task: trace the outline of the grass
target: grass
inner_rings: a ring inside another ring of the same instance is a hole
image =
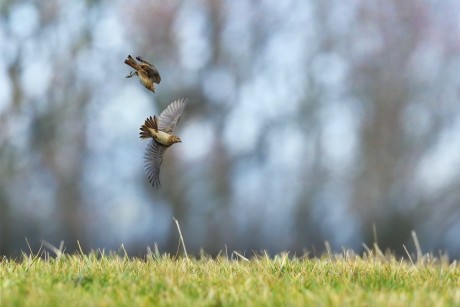
[[[230,306],[259,305],[292,306],[335,306],[339,305],[360,306],[460,306],[460,269],[457,263],[427,255],[420,257],[416,263],[411,260],[399,260],[391,255],[383,255],[377,248],[359,256],[348,250],[336,255],[326,254],[320,258],[289,257],[287,253],[271,257],[266,255],[254,256],[250,260],[234,252],[230,257],[211,258],[204,256],[197,258],[173,257],[149,251],[145,259],[131,258],[126,255],[106,254],[100,251],[87,254],[68,255],[56,250],[57,257],[30,255],[24,254],[21,260],[3,258],[0,263],[0,306],[133,306],[154,305],[177,306],[212,306],[221,305]]]

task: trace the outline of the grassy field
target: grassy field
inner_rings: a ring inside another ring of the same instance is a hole
[[[460,306],[460,269],[457,263],[425,256],[415,263],[412,259],[399,260],[392,256],[371,252],[359,257],[348,250],[338,255],[325,255],[319,259],[290,257],[286,254],[273,257],[257,256],[249,260],[237,253],[215,259],[204,257],[197,259],[181,257],[177,258],[151,251],[144,259],[96,252],[86,255],[70,255],[58,253],[55,258],[26,255],[20,260],[2,259],[0,263],[0,306],[104,306],[123,305],[127,306],[160,305],[178,306],[251,305],[302,306],[308,305],[321,306]]]

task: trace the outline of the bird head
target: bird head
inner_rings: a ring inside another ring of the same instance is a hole
[[[180,143],[181,141],[182,140],[178,137],[174,135],[171,136],[172,143]]]

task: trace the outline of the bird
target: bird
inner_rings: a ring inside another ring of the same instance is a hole
[[[162,111],[159,117],[153,116],[148,117],[140,128],[140,139],[152,139],[146,149],[144,156],[144,168],[148,179],[153,187],[160,187],[160,169],[165,151],[173,144],[182,142],[180,138],[173,134],[175,129],[186,106],[189,102],[189,98],[182,98],[174,101],[167,106],[167,108]]]
[[[132,70],[125,78],[130,78],[136,75],[138,76],[140,83],[150,90],[155,94],[155,87],[154,83],[160,84],[161,78],[159,73],[155,66],[144,60],[139,56],[135,57],[139,62],[139,63],[130,56],[132,55],[128,55],[124,62],[126,64],[136,70],[133,74]]]

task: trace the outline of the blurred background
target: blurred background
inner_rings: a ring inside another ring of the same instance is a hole
[[[177,252],[178,236],[173,216],[178,219],[189,252],[205,251],[214,255],[223,250],[258,251],[320,254],[327,240],[335,252],[346,246],[360,252],[376,238],[380,247],[404,255],[403,244],[414,251],[411,230],[416,231],[424,252],[446,251],[451,258],[460,257],[460,1],[415,0],[291,0],[89,1],[0,1],[0,254],[15,256],[28,249],[26,239],[36,252],[43,239],[58,247],[62,239],[68,253],[77,249],[77,239],[85,252],[95,248],[118,249],[122,243],[130,255],[143,255],[156,242],[161,252]],[[160,113],[169,103],[183,96],[191,99],[176,132],[184,141],[168,150],[161,169],[161,189],[150,187],[143,170],[143,154],[147,143],[138,138],[139,128],[147,116]],[[122,63],[128,54],[142,56],[157,67],[163,79],[155,95],[144,88],[135,78],[125,79],[131,68]]]

